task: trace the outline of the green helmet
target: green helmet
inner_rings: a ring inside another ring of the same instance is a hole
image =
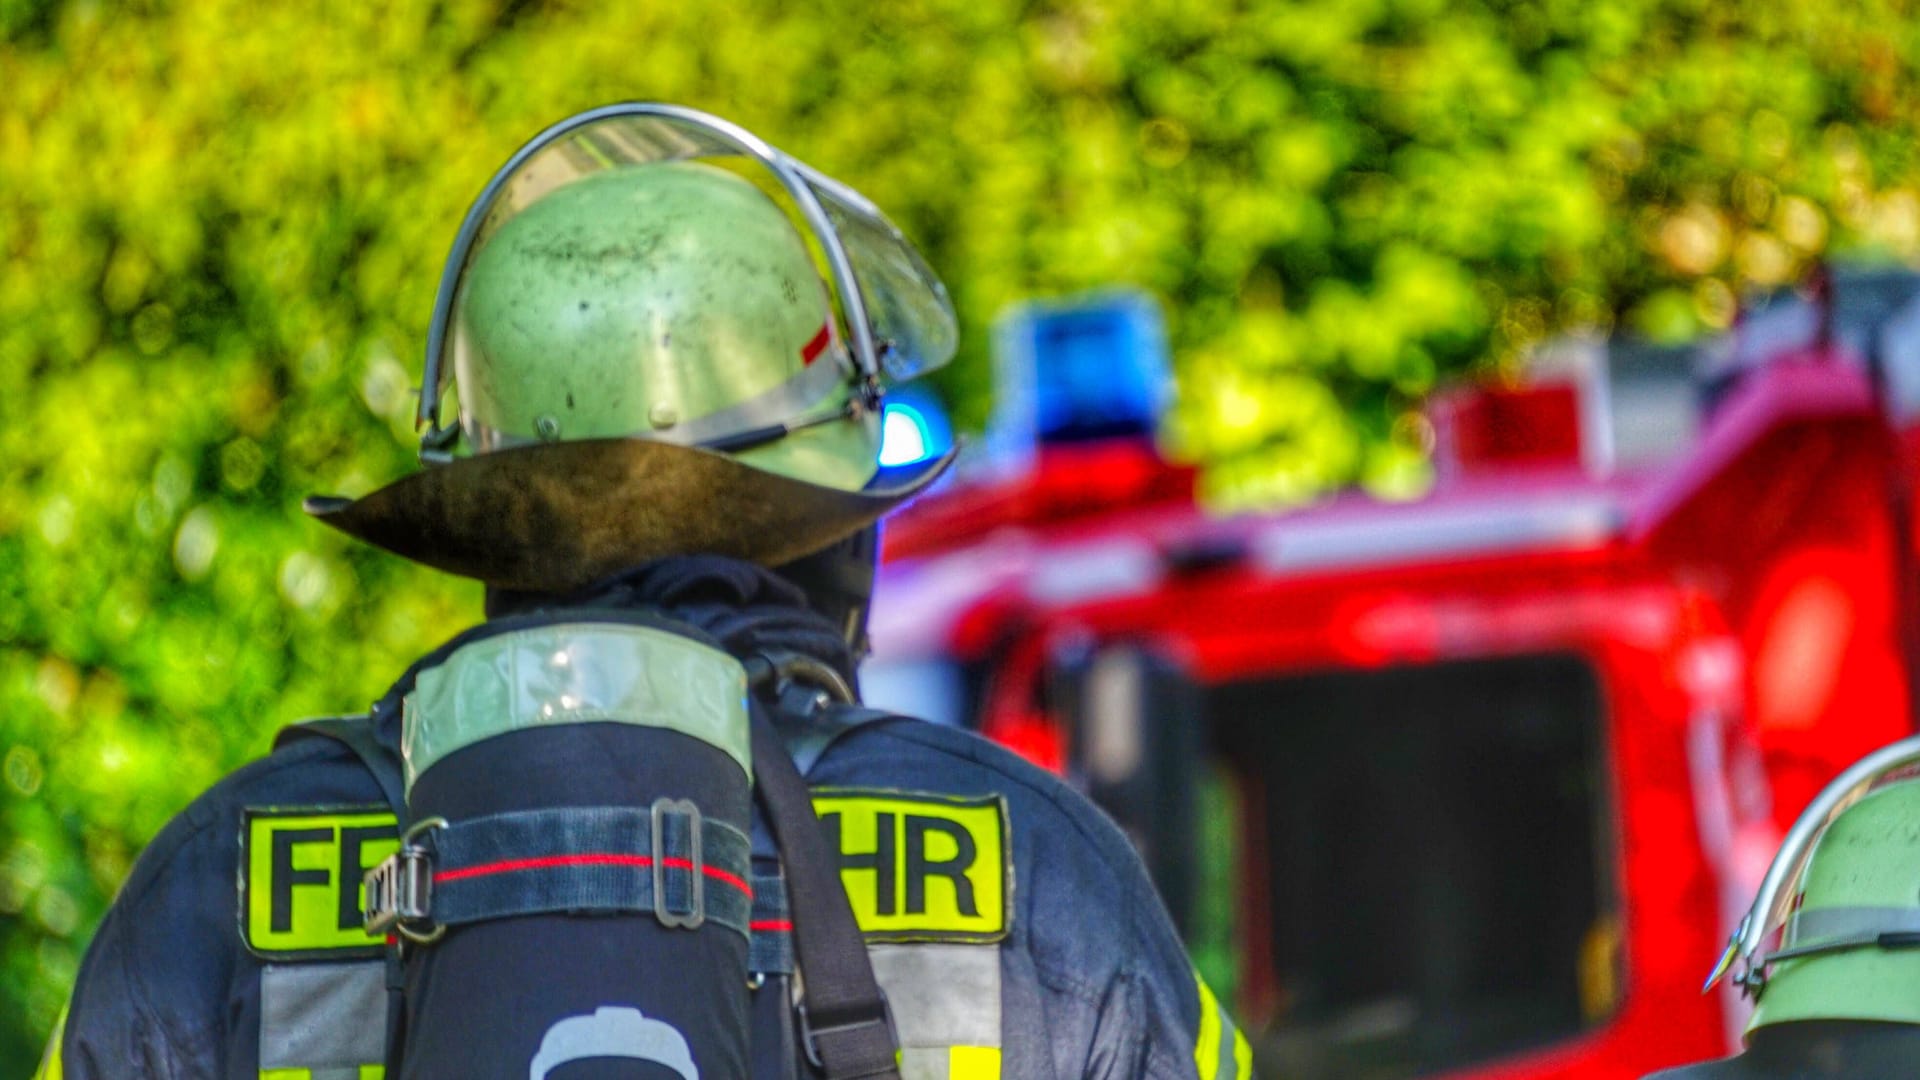
[[[307,508],[327,524],[421,562],[511,589],[573,588],[644,559],[683,553],[721,553],[776,566],[841,541],[926,486],[951,459],[939,459],[901,476],[877,468],[883,387],[947,361],[956,343],[953,314],[942,285],[893,226],[866,199],[722,120],[670,105],[629,104],[594,110],[548,129],[508,161],[471,208],[448,261],[430,333],[421,412],[425,470],[358,500],[310,499]],[[460,406],[457,424],[442,425],[438,412],[449,374]],[[762,172],[792,214],[740,173]]]
[[[852,366],[834,332],[832,303],[801,237],[779,208],[748,181],[703,163],[628,165],[587,176],[556,191],[503,225],[474,259],[458,304],[461,342],[454,356],[461,431],[476,452],[564,439],[642,437],[687,445],[813,411],[828,419],[739,452],[740,459],[773,472],[856,491],[874,477],[879,446],[879,418],[870,411],[847,408],[855,388],[842,374]]]
[[[1756,1003],[1747,1034],[1769,1025],[1810,1020],[1875,1021],[1920,1024],[1920,867],[1920,779],[1913,770],[1920,761],[1920,737],[1886,747],[1852,767],[1819,795],[1789,833],[1762,884],[1760,893],[1709,983],[1737,965],[1736,980]]]

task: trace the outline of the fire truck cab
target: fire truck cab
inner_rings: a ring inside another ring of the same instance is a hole
[[[1626,1077],[1735,1049],[1744,1014],[1732,993],[1699,988],[1787,825],[1818,787],[1857,756],[1913,730],[1915,540],[1909,517],[1920,378],[1920,281],[1902,273],[1843,274],[1828,302],[1790,297],[1756,311],[1727,339],[1680,351],[1579,342],[1551,349],[1525,384],[1450,390],[1430,405],[1437,482],[1418,500],[1386,503],[1353,492],[1289,511],[1222,517],[1196,504],[1192,471],[1158,456],[1150,432],[1164,393],[1164,357],[1152,302],[1124,293],[1020,309],[1002,321],[996,348],[1012,428],[984,440],[998,455],[890,522],[864,681],[869,701],[979,731],[1066,775],[1108,810],[1139,847],[1199,966],[1243,1020],[1262,1074],[1294,1079]],[[926,403],[886,424],[910,424],[911,455],[943,437]]]

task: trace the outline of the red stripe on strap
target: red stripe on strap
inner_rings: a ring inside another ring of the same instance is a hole
[[[831,342],[830,328],[828,324],[823,323],[816,335],[802,348],[801,353],[803,364],[810,365],[825,351]]]
[[[495,874],[572,866],[597,865],[610,865],[648,868],[652,866],[652,857],[606,853],[528,858],[493,862],[455,870],[436,872],[434,879],[436,884]]]
[[[653,867],[653,858],[646,856],[606,853],[581,854],[505,860],[435,873],[434,882],[438,884],[503,873],[577,866],[621,866],[644,869]],[[704,875],[731,885],[751,897],[751,886],[738,876],[718,867],[701,866]],[[669,857],[661,861],[665,867],[689,870],[694,869],[691,860]]]
[[[762,920],[752,921],[749,928],[751,932],[770,932],[791,933],[794,926],[790,920],[779,920]]]
[[[717,867],[704,865],[699,868],[705,875],[733,886],[751,897],[752,891],[750,884],[738,876]],[[667,857],[662,860],[664,867],[689,870],[693,869],[693,864],[690,860],[674,857]]]

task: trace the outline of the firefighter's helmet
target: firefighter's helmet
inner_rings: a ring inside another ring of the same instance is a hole
[[[902,236],[867,200],[722,120],[674,106],[630,104],[597,109],[550,128],[508,161],[470,210],[447,264],[430,333],[421,411],[424,470],[358,500],[309,499],[310,512],[348,533],[429,565],[511,589],[571,589],[646,558],[712,552],[778,565],[841,541],[926,486],[948,461],[939,458],[902,473],[877,467],[884,386],[946,362],[956,344],[953,315],[942,285]],[[459,409],[458,422],[442,425],[438,409],[450,374]]]
[[[1887,746],[1853,766],[1817,797],[1788,835],[1763,882],[1760,893],[1713,978],[1731,969],[1756,1005],[1747,1031],[1794,1021],[1841,1020],[1920,1024],[1920,875],[1920,737]]]

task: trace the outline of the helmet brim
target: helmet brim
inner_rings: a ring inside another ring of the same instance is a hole
[[[427,566],[503,588],[550,591],[574,588],[651,559],[684,554],[719,554],[773,567],[813,553],[865,527],[926,489],[952,461],[954,452],[911,466],[885,469],[865,489],[847,492],[755,468],[725,454],[645,439],[610,438],[557,442],[496,451],[421,470],[358,499],[316,495],[304,501],[305,512],[350,536]]]

